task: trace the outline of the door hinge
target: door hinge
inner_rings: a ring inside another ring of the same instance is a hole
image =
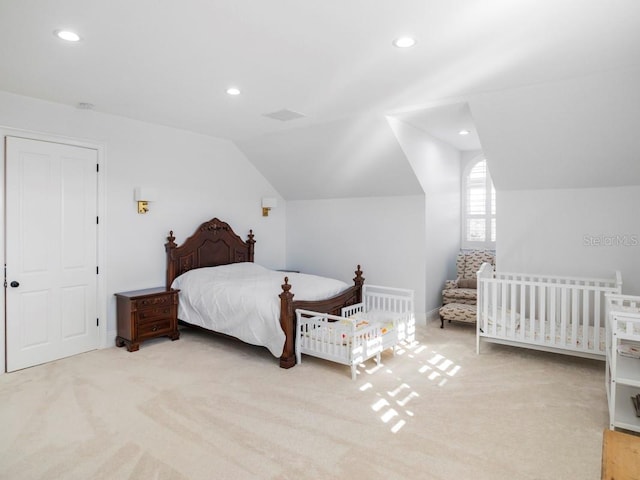
[[[99,172],[99,164],[96,164],[96,172]]]
[[[99,318],[97,318],[96,321],[96,326],[99,326]]]
[[[96,266],[96,274],[99,274],[99,268],[100,267]]]
[[[8,287],[7,286],[7,267],[5,263],[4,265],[4,288]]]
[[[96,224],[99,224],[99,216],[97,216],[96,219]]]

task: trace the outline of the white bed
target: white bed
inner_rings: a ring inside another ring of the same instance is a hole
[[[251,262],[244,262],[212,267],[200,268],[187,271],[174,280],[171,287],[180,290],[179,299],[178,318],[184,322],[237,338],[249,344],[264,346],[277,358],[282,355],[285,336],[280,323],[280,300],[277,295],[283,282],[284,272],[271,270]],[[350,285],[338,280],[313,275],[291,272],[285,273],[294,287],[296,300],[315,301],[334,296],[348,289]]]

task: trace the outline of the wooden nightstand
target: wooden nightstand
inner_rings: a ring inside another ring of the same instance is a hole
[[[140,343],[146,340],[162,336],[167,336],[173,340],[177,340],[180,336],[177,326],[178,290],[168,290],[162,287],[117,293],[117,329],[116,346],[121,347],[126,345],[129,352],[138,351]]]

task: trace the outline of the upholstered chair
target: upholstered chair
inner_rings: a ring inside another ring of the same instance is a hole
[[[445,288],[442,292],[443,300],[443,305],[439,311],[441,322],[441,327],[443,327],[445,318],[449,322],[452,320],[470,323],[475,323],[476,319],[477,289],[477,284],[476,273],[484,262],[488,263],[495,267],[495,252],[487,250],[466,250],[459,253],[456,260],[457,276],[456,280],[447,280],[445,283]]]

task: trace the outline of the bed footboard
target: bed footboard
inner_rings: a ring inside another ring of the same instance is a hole
[[[292,286],[288,282],[288,277],[285,277],[285,282],[281,286],[283,291],[279,296],[281,301],[280,322],[282,328],[285,334],[285,343],[282,354],[280,358],[280,367],[285,368],[292,368],[296,363],[295,341],[296,335],[296,309],[310,310],[325,313],[332,315],[340,315],[342,308],[362,301],[362,287],[365,279],[362,274],[361,268],[359,264],[355,272],[354,285],[341,293],[335,296],[326,299],[315,301],[293,301],[294,295],[291,291]]]

